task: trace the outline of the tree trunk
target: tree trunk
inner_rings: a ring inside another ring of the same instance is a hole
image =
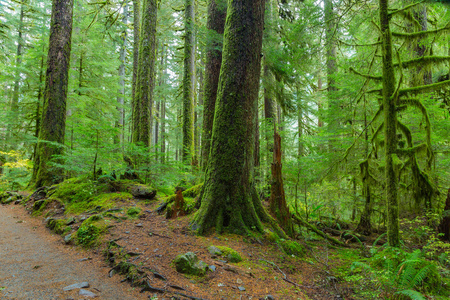
[[[16,66],[14,86],[13,90],[13,94],[11,104],[11,112],[10,116],[11,116],[10,122],[8,127],[6,140],[9,140],[13,136],[12,131],[17,129],[18,120],[19,102],[20,77],[21,72],[20,71],[20,67],[22,63],[22,55],[24,42],[23,37],[24,25],[23,27],[24,12],[24,8],[27,2],[26,0],[21,3],[19,22],[18,29],[17,47],[16,58]]]
[[[195,7],[194,0],[185,0],[185,22],[184,65],[183,88],[183,124],[182,128],[183,132],[182,159],[185,164],[192,164],[195,158],[194,139],[194,114],[195,92],[195,52],[196,48],[195,43],[195,30],[194,26],[195,22]]]
[[[125,0],[125,4],[123,14],[122,22],[125,29],[122,31],[120,39],[121,43],[120,47],[119,58],[120,63],[119,68],[119,87],[120,85],[119,95],[117,98],[117,103],[118,119],[116,123],[117,134],[115,138],[115,144],[123,145],[123,141],[124,133],[123,131],[124,127],[124,108],[125,86],[125,62],[126,58],[127,36],[127,30],[126,30],[128,19],[128,4],[126,0]]]
[[[137,127],[134,128],[133,133],[133,143],[140,143],[146,147],[150,147],[151,131],[151,126],[153,99],[153,91],[155,83],[155,74],[154,70],[156,57],[156,32],[157,10],[157,0],[144,0],[143,5],[143,9],[142,24],[139,49],[139,60],[137,81],[135,94],[136,106],[139,116]]]
[[[136,98],[136,92],[137,80],[139,61],[139,55],[140,33],[140,0],[133,0],[133,15],[134,13],[133,28],[134,32],[133,33],[134,38],[133,47],[133,65],[132,88],[132,139],[135,129],[139,127],[139,119],[140,119],[138,102]]]
[[[447,241],[450,241],[450,189],[448,189],[448,190],[445,207],[444,208],[444,216],[439,226],[439,232],[444,234],[443,239]]]
[[[252,231],[262,232],[261,218],[267,218],[261,204],[254,185],[254,163],[255,115],[257,111],[257,100],[259,87],[265,0],[234,0],[228,2],[227,17],[224,36],[223,61],[219,82],[210,153],[200,207],[191,226],[201,234],[207,234],[214,226],[217,232],[227,231],[242,234]]]
[[[226,0],[208,0],[208,18],[207,22],[208,36],[206,50],[205,77],[204,80],[204,101],[202,139],[202,168],[205,169],[207,165],[210,149],[211,136],[213,124],[214,114],[220,70],[222,58],[222,41],[225,23],[226,11]]]
[[[282,175],[281,150],[281,138],[277,131],[274,134],[274,141],[273,162],[271,166],[272,175],[271,186],[270,207],[270,211],[275,217],[278,221],[286,233],[288,235],[292,237],[294,235],[294,231],[290,212],[286,202],[284,189]]]
[[[396,99],[394,96],[396,81],[393,65],[392,48],[388,9],[388,0],[379,0],[381,38],[382,42],[383,96],[384,121],[385,137],[385,167],[386,189],[388,244],[393,247],[399,247],[400,243],[399,234],[399,210],[397,193],[398,189],[398,180],[394,168],[394,157],[396,156],[397,142],[396,123],[397,125],[396,107],[395,103]]]
[[[51,167],[49,163],[53,156],[62,154],[64,141],[66,114],[66,103],[68,87],[70,59],[72,26],[73,10],[73,0],[53,0],[47,65],[46,80],[44,92],[44,103],[36,160],[34,165],[36,177],[32,179],[36,187],[46,186],[63,180],[63,169],[55,166]]]

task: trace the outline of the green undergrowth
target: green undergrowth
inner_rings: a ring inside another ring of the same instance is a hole
[[[103,193],[98,195],[94,195],[86,201],[78,202],[69,202],[66,208],[66,214],[79,214],[93,209],[100,210],[106,210],[111,209],[117,206],[117,202],[125,202],[133,197],[129,192],[118,192],[116,193]]]
[[[428,299],[431,297],[434,299],[447,299],[450,295],[450,275],[447,269],[443,265],[436,261],[427,259],[424,251],[419,249],[409,252],[403,249],[390,247],[372,247],[370,253],[370,257],[363,259],[357,259],[355,251],[351,256],[351,251],[347,249],[341,253],[341,257],[348,262],[340,267],[339,272],[346,280],[354,285],[356,294],[366,299]]]

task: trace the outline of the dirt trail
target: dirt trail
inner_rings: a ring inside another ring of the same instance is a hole
[[[89,282],[90,287],[86,289],[97,295],[96,299],[147,299],[148,295],[140,294],[126,283],[120,283],[121,277],[117,276],[108,277],[108,266],[100,261],[79,261],[89,256],[89,254],[73,247],[67,247],[63,245],[60,237],[53,235],[43,227],[40,220],[32,218],[18,206],[11,205],[7,206],[0,205],[0,299],[29,299],[35,300],[64,299],[93,299],[89,297],[79,295],[80,288],[70,291],[63,291],[64,287],[77,283]]]

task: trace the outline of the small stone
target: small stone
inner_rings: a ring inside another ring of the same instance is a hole
[[[223,287],[226,286],[222,283],[219,283],[218,286],[219,287]]]
[[[236,284],[241,284],[244,282],[242,280],[238,278],[236,282],[238,283]]]
[[[64,237],[64,241],[67,245],[68,244],[70,243],[72,239],[72,235],[70,234],[69,234]]]
[[[275,297],[271,295],[267,295],[265,298],[265,300],[275,300]]]
[[[89,287],[89,283],[87,282],[80,282],[82,283],[78,283],[67,286],[62,289],[65,291],[69,291],[74,289],[83,288],[87,288]]]
[[[79,295],[86,297],[97,297],[97,295],[87,290],[81,289],[80,288]]]
[[[125,231],[126,234],[130,234],[130,231]]]
[[[241,291],[245,291],[246,290],[245,287],[241,286],[240,286],[237,288]]]
[[[142,227],[144,226],[140,223],[135,225],[137,226],[135,227]]]
[[[208,267],[210,271],[214,272],[215,270],[216,272],[216,266],[214,265],[209,265]]]

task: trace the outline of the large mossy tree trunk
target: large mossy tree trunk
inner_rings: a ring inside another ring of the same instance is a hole
[[[61,167],[51,166],[49,163],[53,156],[61,155],[63,152],[63,147],[65,134],[66,112],[66,104],[68,88],[70,60],[72,27],[73,19],[73,0],[53,0],[49,44],[45,85],[44,94],[44,105],[41,119],[41,123],[33,173],[32,183],[36,187],[47,186],[58,182],[63,179],[63,170]]]
[[[133,24],[133,39],[134,37],[133,46],[133,65],[132,88],[132,122],[131,129],[133,139],[134,128],[139,128],[139,111],[138,102],[136,99],[136,92],[137,80],[139,61],[139,55],[140,33],[140,0],[133,0],[133,13],[134,17]]]
[[[263,32],[265,0],[229,0],[228,5],[224,37],[223,58],[219,81],[212,135],[210,155],[207,168],[203,192],[201,196],[201,205],[191,225],[200,234],[207,234],[213,227],[218,232],[226,231],[242,234],[251,231],[263,231],[261,221],[265,212],[262,207],[254,185],[254,156],[255,126],[260,75],[262,39]]]
[[[203,95],[204,99],[203,122],[202,135],[202,168],[205,169],[207,165],[210,151],[211,134],[213,125],[215,105],[217,94],[217,88],[219,80],[220,70],[222,59],[222,43],[226,14],[226,0],[208,0],[208,13],[207,24],[208,34],[206,46],[206,57],[204,81],[204,91]]]
[[[135,94],[136,108],[139,113],[138,119],[137,126],[133,130],[133,143],[140,143],[146,147],[150,147],[151,131],[151,125],[153,98],[153,92],[155,84],[155,72],[156,50],[156,33],[157,11],[157,0],[144,0],[143,4],[141,30],[139,50],[139,60],[137,81]]]
[[[396,129],[397,125],[396,104],[396,99],[395,90],[396,82],[393,64],[392,49],[392,43],[389,20],[388,5],[388,0],[379,0],[380,25],[382,46],[382,67],[383,81],[382,88],[384,117],[385,149],[385,169],[387,216],[387,235],[389,245],[393,247],[399,247],[400,243],[399,232],[399,209],[397,191],[398,193],[398,181],[395,170],[395,163],[394,161],[397,157],[396,151],[397,149],[397,134]]]
[[[182,159],[185,164],[191,164],[195,160],[194,133],[194,114],[195,92],[195,54],[196,50],[195,43],[195,30],[194,26],[195,22],[195,5],[194,0],[185,0],[185,15],[184,58],[183,90],[183,123],[182,127],[183,135]]]

